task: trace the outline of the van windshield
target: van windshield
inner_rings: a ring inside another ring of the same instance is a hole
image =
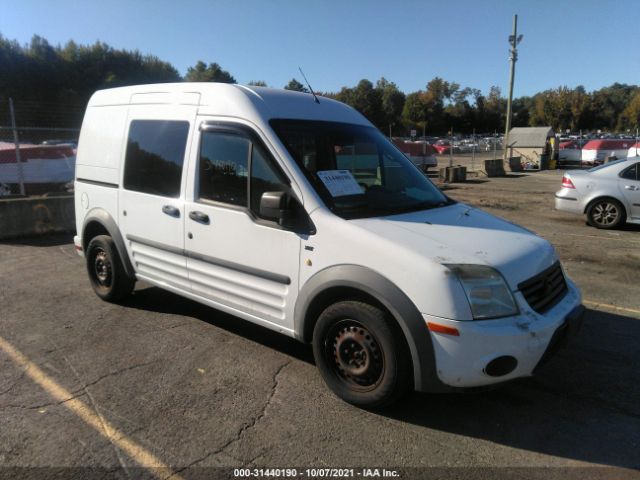
[[[296,120],[271,120],[272,127],[312,185],[332,211],[343,218],[358,218],[396,214],[441,207],[453,203],[410,162],[408,158],[387,140],[379,131],[372,127],[333,122]]]

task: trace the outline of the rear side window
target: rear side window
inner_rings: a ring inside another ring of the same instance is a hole
[[[640,180],[640,178],[638,170],[638,165],[636,162],[636,164],[629,168],[623,171],[620,176],[625,179],[632,180]]]
[[[163,196],[175,198],[180,197],[181,176],[189,127],[189,123],[185,121],[143,120],[133,120],[130,125],[125,161],[124,178],[123,184],[125,189]]]

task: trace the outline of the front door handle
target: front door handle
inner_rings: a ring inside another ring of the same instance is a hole
[[[189,218],[199,223],[205,224],[209,224],[210,223],[209,216],[202,212],[198,211],[191,211],[189,214]]]
[[[162,208],[162,212],[167,215],[177,218],[181,217],[180,216],[180,210],[177,208],[173,206],[169,205],[164,205]]]
[[[625,185],[624,189],[634,191],[638,190],[638,187],[633,185]]]

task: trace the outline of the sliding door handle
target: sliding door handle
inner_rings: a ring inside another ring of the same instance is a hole
[[[181,217],[180,216],[180,210],[177,208],[173,206],[169,205],[164,205],[162,208],[162,212],[167,215],[177,218]]]
[[[205,224],[209,224],[210,223],[209,216],[202,212],[198,211],[191,211],[189,214],[189,218],[199,223]]]

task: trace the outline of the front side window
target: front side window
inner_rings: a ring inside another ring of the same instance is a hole
[[[288,186],[283,180],[282,176],[269,160],[260,146],[253,144],[251,162],[250,193],[251,199],[250,208],[256,215],[260,216],[259,210],[260,200],[264,192],[282,192],[288,190]]]
[[[249,208],[256,216],[260,216],[259,212],[260,200],[264,192],[273,192],[288,191],[289,187],[283,175],[275,165],[261,145],[240,131],[236,133],[224,131],[204,131],[202,135],[200,148],[199,171],[199,190],[198,199],[212,201]]]
[[[430,181],[395,147],[373,127],[331,122],[295,120],[272,120],[271,124],[288,151],[301,168],[313,186],[331,210],[342,218],[354,218],[389,215],[440,207],[452,202]]]
[[[201,139],[199,169],[199,198],[239,206],[247,206],[247,184],[249,163],[250,141],[245,137],[231,133],[211,132],[204,132]]]
[[[125,189],[152,194],[175,198],[180,197],[180,189],[183,163],[189,127],[189,123],[185,121],[135,120],[130,124],[125,162],[123,185]]]

